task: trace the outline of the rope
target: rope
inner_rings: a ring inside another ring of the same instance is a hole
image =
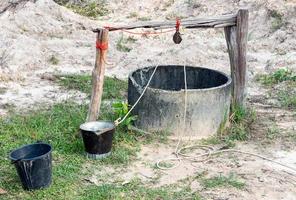
[[[108,48],[108,43],[106,42],[103,43],[103,42],[96,41],[96,48],[101,50],[101,51],[109,49]]]
[[[179,147],[182,139],[181,140],[180,134],[181,136],[179,129],[178,132],[178,140],[174,153],[176,157],[177,158],[170,158],[158,160],[156,163],[156,166],[160,169],[166,170],[171,169],[178,167],[181,163],[181,158],[179,158],[180,151]],[[184,75],[184,104],[183,121],[183,132],[185,131],[186,127],[187,108],[187,77],[186,70],[186,66],[184,63],[184,69],[183,67]],[[160,166],[161,161],[162,162],[169,161],[174,161],[177,160],[178,162],[179,163],[170,167],[164,167]],[[176,28],[177,30],[177,26],[176,24]]]
[[[143,32],[134,32],[123,29],[120,31],[127,33],[137,35],[157,35],[161,34],[175,31],[175,29],[171,29],[164,31],[160,30],[162,31],[155,32],[157,31],[151,32],[147,31]]]
[[[120,31],[125,32],[130,34],[139,35],[157,35],[170,32],[179,32],[180,27],[181,23],[180,19],[177,18],[176,21],[176,25],[175,29],[171,29],[164,31],[163,30],[159,31],[150,31],[140,32],[136,32],[130,31],[126,29],[120,29]],[[109,30],[112,29],[116,29],[116,27],[108,26],[104,26],[104,28]]]
[[[121,120],[121,117],[120,117],[114,121],[115,125],[117,126],[123,122],[128,116],[138,103],[140,101],[147,89],[150,84],[151,81],[154,76],[155,73],[158,67],[158,65],[156,65],[153,71],[153,72],[150,77],[144,89],[141,94],[137,100],[131,108],[123,118]]]
[[[180,27],[181,23],[180,19],[178,18],[176,18],[176,26],[174,27],[176,27],[175,31],[178,32],[179,32]]]

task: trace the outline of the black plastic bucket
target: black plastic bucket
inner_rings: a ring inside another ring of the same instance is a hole
[[[52,149],[51,145],[44,143],[36,143],[32,144],[26,145],[15,150],[10,153],[9,157],[14,164],[21,181],[24,189],[27,190],[37,189],[49,187],[51,183],[52,171],[52,158],[51,153]]]
[[[115,131],[115,125],[113,122],[107,121],[95,121],[91,122],[87,122],[83,124],[80,126],[80,130],[82,135],[85,148],[86,154],[88,158],[96,159],[100,159],[105,157],[111,154],[113,135]]]

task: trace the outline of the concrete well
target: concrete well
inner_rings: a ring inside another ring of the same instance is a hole
[[[142,98],[134,109],[132,114],[139,116],[134,126],[147,131],[167,131],[171,133],[176,137],[179,133],[184,138],[188,138],[198,139],[208,137],[218,132],[220,128],[224,126],[228,119],[231,95],[231,78],[227,75],[218,71],[210,69],[198,67],[186,66],[187,84],[187,102],[186,123],[184,128],[183,122],[185,105],[184,74],[184,66],[171,65],[159,66],[150,84]],[[155,67],[145,67],[130,73],[128,85],[128,102],[131,106],[136,102],[146,85]]]

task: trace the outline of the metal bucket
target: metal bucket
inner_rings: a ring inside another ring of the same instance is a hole
[[[111,154],[113,135],[115,131],[115,125],[113,122],[107,121],[94,121],[92,122],[87,122],[81,125],[80,124],[80,129],[82,136],[86,153],[87,157],[93,159],[100,159],[105,157]]]

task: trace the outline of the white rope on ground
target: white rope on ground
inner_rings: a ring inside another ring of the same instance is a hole
[[[168,170],[173,169],[177,167],[181,164],[182,160],[188,160],[194,162],[203,162],[209,158],[212,155],[221,154],[219,153],[234,152],[249,155],[257,157],[279,165],[291,170],[295,172],[296,173],[296,168],[286,165],[280,162],[276,161],[273,160],[258,154],[243,151],[235,149],[213,150],[215,149],[211,146],[203,145],[190,145],[183,147],[179,148],[182,139],[181,138],[179,132],[178,135],[178,140],[174,153],[176,157],[174,158],[161,159],[156,162],[156,166],[160,169],[164,170]],[[187,101],[187,82],[186,69],[186,65],[184,63],[184,109],[183,128],[183,132],[185,131],[186,127],[186,123]],[[187,149],[191,149],[193,148],[199,148],[203,150],[206,150],[206,153],[193,156],[183,153],[181,152]],[[177,159],[178,163],[178,164],[168,167],[161,166],[161,163],[168,161],[176,161]],[[204,159],[198,160],[198,159],[202,158],[205,157]],[[296,174],[292,175],[296,177]],[[191,133],[190,136],[191,138]]]
[[[127,113],[122,119],[120,118],[119,118],[114,122],[116,126],[117,126],[123,122],[128,116],[138,103],[141,99],[145,93],[148,87],[149,86],[152,79],[153,78],[156,71],[158,67],[158,65],[156,65],[153,71],[153,72],[150,77],[144,89],[141,94],[137,100],[131,108]]]
[[[180,158],[179,157],[180,150],[179,149],[180,144],[182,139],[180,136],[181,135],[179,129],[178,132],[178,140],[174,153],[176,157],[174,158],[161,159],[156,162],[156,166],[160,169],[164,170],[173,169],[177,167],[181,164],[182,159]],[[186,128],[187,103],[187,81],[186,66],[184,61],[184,69],[183,67],[184,75],[184,104],[183,121],[183,133]],[[178,163],[174,165],[168,167],[164,167],[159,163],[162,163],[166,161],[178,161]]]

